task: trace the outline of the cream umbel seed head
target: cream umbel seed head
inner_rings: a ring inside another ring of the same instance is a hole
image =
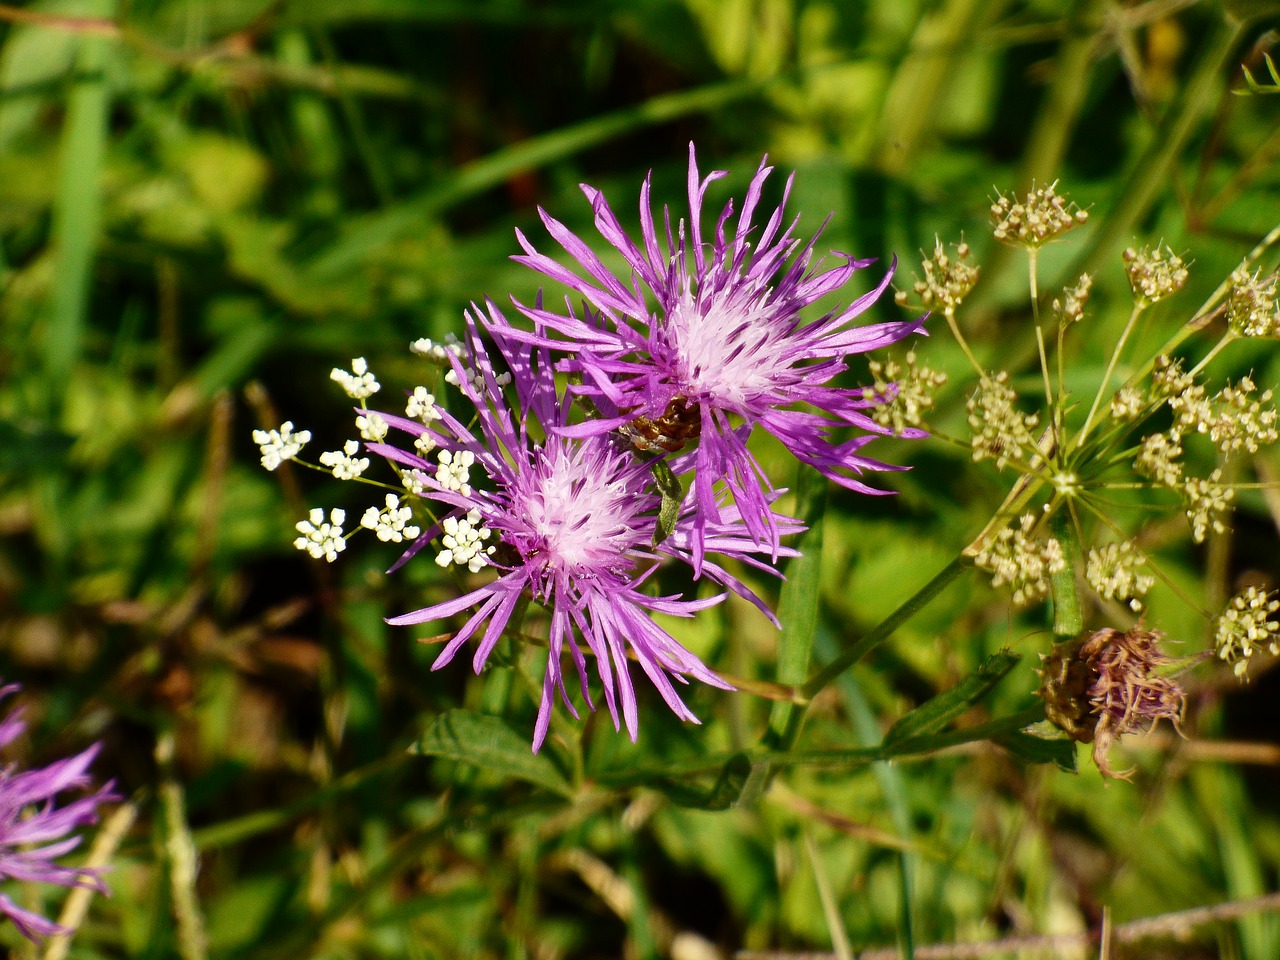
[[[1130,285],[1136,299],[1150,303],[1155,303],[1179,291],[1185,284],[1189,276],[1184,260],[1161,242],[1154,249],[1146,245],[1140,249],[1128,248],[1122,254]]]
[[[960,305],[978,282],[980,268],[968,262],[973,252],[967,243],[962,242],[954,247],[954,254],[949,254],[940,240],[936,238],[933,258],[923,258],[921,265],[923,277],[918,277],[912,286],[912,290],[923,308],[942,312],[945,317],[952,318]],[[910,299],[908,292],[904,290],[895,293],[895,302],[905,307]]]
[[[1091,296],[1092,278],[1089,274],[1082,274],[1076,284],[1065,289],[1062,299],[1055,299],[1052,304],[1053,311],[1063,326],[1068,326],[1081,320],[1084,314],[1084,308]]]
[[[868,368],[874,380],[873,385],[864,389],[863,394],[866,399],[879,401],[871,414],[881,426],[891,427],[895,434],[902,434],[908,427],[921,427],[924,416],[935,406],[934,391],[948,380],[946,374],[924,366],[918,366],[915,351],[911,350],[906,355],[902,364],[891,358],[883,362],[876,360],[869,361]]]
[[[1088,214],[1056,192],[1057,181],[1043,187],[1035,187],[1020,201],[1015,197],[998,194],[990,209],[993,222],[993,234],[999,241],[1035,249],[1055,239],[1087,221]]]
[[[1032,537],[1036,521],[1034,514],[1028,513],[1021,518],[1017,527],[1007,526],[1000,529],[986,541],[974,558],[975,565],[991,573],[993,588],[1008,585],[1012,591],[1014,603],[1021,606],[1043,599],[1049,592],[1049,577],[1066,569],[1066,563],[1061,543],[1051,537],[1041,542]]]
[[[1142,599],[1154,584],[1154,576],[1140,572],[1146,564],[1146,560],[1130,541],[1109,543],[1100,548],[1094,548],[1089,551],[1086,566],[1086,580],[1099,596],[1105,599],[1126,602],[1130,608],[1136,612],[1142,609]]]
[[[1233,597],[1218,620],[1215,631],[1214,648],[1216,655],[1225,662],[1234,664],[1233,671],[1237,677],[1245,677],[1249,667],[1250,658],[1264,648],[1274,656],[1280,654],[1280,623],[1270,617],[1280,609],[1280,600],[1254,586]]]
[[[1280,298],[1277,294],[1277,275],[1273,273],[1263,278],[1258,271],[1251,274],[1242,266],[1231,274],[1227,306],[1229,328],[1237,335],[1245,337],[1280,337]]]
[[[1017,408],[1017,394],[1008,384],[1009,376],[1004,370],[993,374],[984,374],[967,403],[968,423],[973,433],[972,446],[972,457],[975,462],[990,458],[1001,470],[1008,462],[1024,459],[1024,454],[1034,449],[1037,443],[1031,431],[1039,424],[1036,414],[1025,414]]]

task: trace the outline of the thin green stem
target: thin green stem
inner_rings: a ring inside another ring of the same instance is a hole
[[[1110,356],[1107,367],[1080,433],[1076,438],[1075,449],[1078,451],[1091,430],[1100,404],[1126,344],[1139,318],[1148,306],[1146,299],[1139,299],[1135,303],[1124,328]]]
[[[978,361],[959,329],[953,311],[946,311],[945,316],[946,322],[962,351],[979,377],[985,376],[985,371]]]
[[[1230,343],[1239,338],[1238,335],[1229,328],[1214,346],[1210,350],[1195,366],[1189,373],[1190,376],[1196,376]]]
[[[844,672],[877,646],[889,638],[896,630],[935,598],[972,564],[972,559],[963,552],[955,557],[935,576],[880,623],[843,651],[830,663],[815,674],[801,687],[801,693],[810,700]]]

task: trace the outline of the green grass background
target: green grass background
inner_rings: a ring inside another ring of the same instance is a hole
[[[391,395],[420,381],[409,340],[456,331],[471,299],[535,296],[538,278],[510,261],[517,226],[542,241],[538,204],[585,236],[593,232],[580,181],[602,188],[631,225],[642,177],[681,216],[689,140],[704,167],[731,171],[710,204],[741,194],[762,155],[796,178],[790,209],[832,249],[900,261],[899,288],[935,237],[971,243],[984,278],[961,320],[983,362],[1036,379],[1023,260],[990,239],[986,212],[993,194],[1053,180],[1091,215],[1089,225],[1042,253],[1043,290],[1096,272],[1089,329],[1070,344],[1068,377],[1094,383],[1129,309],[1120,249],[1160,238],[1194,258],[1190,287],[1138,330],[1137,356],[1149,355],[1280,218],[1280,97],[1233,95],[1275,36],[1275,5],[1081,0],[577,0],[55,0],[0,8],[0,676],[25,684],[32,732],[21,759],[40,763],[101,738],[100,777],[113,777],[139,813],[69,954],[81,958],[581,958],[892,946],[1056,932],[1241,898],[1276,889],[1280,844],[1277,754],[1230,747],[1233,742],[1276,743],[1280,671],[1262,671],[1242,690],[1226,670],[1190,674],[1187,732],[1199,753],[1166,734],[1125,753],[1136,779],[1107,785],[1087,762],[1077,775],[1023,761],[985,742],[890,766],[786,767],[731,808],[703,759],[755,746],[771,722],[767,699],[691,690],[703,727],[680,726],[651,691],[641,696],[642,738],[633,746],[601,717],[560,725],[538,762],[527,758],[539,654],[508,645],[477,678],[464,660],[434,674],[419,631],[381,622],[458,588],[425,560],[386,577],[394,547],[358,538],[334,566],[293,551],[293,523],[315,504],[363,511],[362,490],[299,471],[262,472],[249,433],[290,418],[329,450],[353,434],[349,409],[327,372],[364,355]],[[809,586],[813,630],[789,640],[734,602],[680,627],[689,646],[722,671],[755,679],[796,681],[883,618],[981,530],[1010,481],[941,442],[878,442],[878,454],[916,469],[884,480],[902,494],[891,500],[830,492]],[[1024,659],[963,722],[971,725],[1028,707],[1049,625],[968,573],[811,707],[797,748],[856,749],[1006,645]],[[1218,605],[1243,577],[1278,582],[1277,511],[1251,492],[1213,558],[1189,546],[1176,510],[1156,514],[1162,567],[1200,604]],[[1280,955],[1276,917],[1258,916],[1112,956],[1273,960]],[[939,320],[920,354],[953,375],[935,419],[960,434],[967,370]],[[1164,587],[1155,590],[1150,618],[1192,653],[1205,645],[1206,623]],[[1220,370],[1280,383],[1274,343],[1232,352]],[[408,752],[441,717],[456,719],[465,749]],[[787,486],[794,472],[766,442],[759,453]],[[0,939],[18,957],[41,956],[5,926]],[[56,911],[61,890],[13,892]],[[902,316],[886,296],[874,318]]]

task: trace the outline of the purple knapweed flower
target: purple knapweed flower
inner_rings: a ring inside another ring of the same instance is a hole
[[[727,174],[718,170],[701,179],[690,143],[688,178],[689,219],[672,232],[671,213],[664,207],[665,247],[660,241],[651,208],[648,176],[640,191],[641,244],[628,237],[600,190],[581,185],[594,210],[596,230],[630,265],[631,278],[617,278],[588,245],[543,210],[542,223],[586,276],[537,251],[519,230],[516,234],[526,254],[512,258],[579,293],[589,306],[581,318],[568,303],[564,315],[539,305],[519,309],[554,338],[511,330],[510,334],[569,353],[589,396],[607,398],[620,412],[617,417],[576,426],[578,434],[623,429],[660,445],[698,436],[694,489],[700,524],[717,513],[713,483],[724,480],[756,542],[777,543],[778,531],[770,519],[770,483],[745,444],[756,425],[772,434],[793,454],[842,486],[863,493],[882,493],[856,478],[862,471],[900,469],[863,456],[861,450],[875,435],[893,432],[862,412],[884,398],[832,384],[847,369],[844,357],[889,345],[920,329],[923,320],[851,326],[888,286],[893,266],[875,288],[846,306],[806,323],[800,312],[843,286],[856,271],[875,262],[833,253],[844,262],[825,272],[812,260],[817,234],[806,242],[792,235],[798,220],[784,227],[784,208],[793,178],[788,178],[782,201],[759,232],[753,222],[771,168],[761,161],[731,235],[725,235],[734,204],[725,206],[708,241],[702,231],[702,208],[709,185]],[[864,432],[838,442],[832,434],[847,426]],[[908,428],[900,435],[919,438],[924,432]]]
[[[687,511],[677,519],[670,535],[654,546],[661,497],[654,492],[651,472],[629,444],[607,434],[566,436],[571,407],[558,394],[548,352],[500,339],[495,343],[509,373],[497,372],[481,339],[475,314],[468,313],[464,352],[450,357],[455,382],[475,410],[475,432],[441,407],[423,422],[383,413],[387,424],[416,438],[410,450],[375,442],[366,447],[402,466],[418,494],[448,508],[439,525],[422,533],[397,564],[403,563],[440,535],[444,548],[436,559],[441,566],[462,565],[474,572],[493,566],[497,578],[465,595],[387,620],[394,625],[419,624],[474,610],[437,658],[432,668],[442,668],[488,621],[472,659],[478,673],[525,598],[539,602],[550,612],[549,653],[533,741],[535,752],[545,739],[556,692],[575,719],[578,715],[567,694],[560,661],[566,649],[574,662],[585,701],[592,708],[583,643],[595,659],[606,702],[616,729],[620,715],[632,740],[637,737],[637,703],[627,661],[633,657],[678,717],[698,723],[670,681],[690,677],[719,688],[731,688],[650,617],[655,612],[688,617],[722,600],[724,595],[692,600],[648,595],[642,588],[664,558],[691,561],[693,516]],[[706,549],[764,567],[751,555],[760,552],[735,508],[727,504],[703,534]],[[772,618],[764,604],[720,565],[708,559],[702,566],[708,577],[754,602]],[[787,534],[803,529],[793,518],[777,517],[770,522]],[[505,321],[490,303],[491,318],[478,321],[488,328],[505,328]],[[509,380],[516,394],[515,406],[509,406],[501,389]],[[472,484],[471,468],[480,468],[486,477]],[[427,459],[439,447],[436,463]]]
[[[96,821],[100,804],[116,799],[110,782],[89,795],[55,809],[54,796],[64,791],[83,788],[90,782],[86,771],[100,749],[96,744],[74,756],[38,769],[17,772],[12,765],[0,767],[0,879],[57,884],[64,887],[89,886],[104,893],[108,892],[95,870],[60,866],[53,861],[78,846],[82,838],[71,831]],[[0,892],[0,915],[8,916],[28,940],[63,932],[63,928],[42,916],[18,906],[10,897]],[[15,711],[0,720],[0,748],[4,748],[26,730],[20,711]],[[0,700],[18,690],[18,685],[0,686]]]

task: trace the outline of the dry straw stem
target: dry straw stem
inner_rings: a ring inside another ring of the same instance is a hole
[[[1108,942],[1113,944],[1134,943],[1151,939],[1186,939],[1193,930],[1211,924],[1238,919],[1255,913],[1280,912],[1280,892],[1258,897],[1169,913],[1111,926]],[[1007,954],[1047,953],[1100,944],[1103,937],[1102,926],[1078,933],[1041,936],[1016,936],[982,943],[929,945],[915,948],[914,960],[983,960],[994,955]],[[735,954],[735,960],[837,960],[835,953],[744,950]],[[854,954],[854,960],[899,960],[899,950],[894,947],[873,949]]]
[[[90,849],[85,865],[86,869],[98,869],[106,867],[125,835],[133,825],[139,810],[134,803],[125,803],[116,809],[103,825]],[[49,940],[43,955],[43,960],[64,960],[68,953],[72,939],[87,913],[91,898],[96,892],[93,888],[85,886],[76,887],[69,895],[56,922],[70,932],[54,936]]]

